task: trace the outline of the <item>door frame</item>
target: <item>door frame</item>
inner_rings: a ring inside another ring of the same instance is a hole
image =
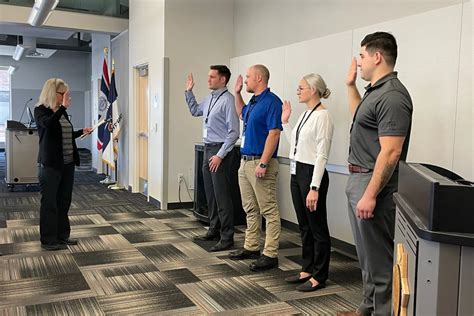
[[[133,113],[133,117],[130,118],[130,149],[134,158],[129,160],[129,170],[131,170],[134,175],[130,177],[132,184],[132,193],[139,193],[139,158],[138,141],[137,141],[139,129],[139,116],[138,112],[139,94],[139,73],[141,68],[148,67],[148,84],[147,91],[148,107],[147,105],[148,124],[147,133],[150,134],[150,98],[149,65],[148,61],[143,63],[139,64],[132,67],[133,85],[133,98],[132,109],[128,113]],[[147,160],[148,177],[147,181],[148,185],[146,197],[148,202],[150,198],[150,191],[149,186],[150,178],[149,171],[150,161],[149,140],[148,138],[147,144],[148,146],[147,151],[148,155]]]

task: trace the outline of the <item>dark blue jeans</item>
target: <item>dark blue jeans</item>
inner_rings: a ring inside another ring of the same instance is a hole
[[[56,244],[61,240],[65,240],[69,238],[70,234],[70,226],[68,216],[68,212],[71,205],[75,166],[73,162],[58,169],[42,165],[38,166],[38,174],[41,191],[40,224],[40,229],[41,243],[51,245]]]

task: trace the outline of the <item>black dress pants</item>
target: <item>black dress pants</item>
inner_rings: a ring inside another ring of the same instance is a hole
[[[309,192],[314,168],[313,165],[296,162],[296,175],[291,175],[291,191],[293,203],[297,217],[302,240],[302,272],[312,273],[312,277],[320,283],[324,282],[328,279],[331,243],[327,220],[326,200],[329,184],[328,172],[325,170],[322,180],[320,185],[316,211],[310,212],[306,205],[306,197]]]
[[[202,169],[204,186],[207,200],[210,223],[209,233],[220,233],[221,241],[229,241],[233,240],[234,230],[234,210],[231,193],[231,177],[233,161],[235,154],[235,148],[226,155],[216,172],[209,171],[209,159],[213,156],[217,154],[222,144],[218,144],[210,145],[206,144],[204,148],[204,156]]]
[[[57,169],[42,165],[39,166],[39,180],[41,191],[40,224],[40,229],[41,243],[49,245],[57,244],[61,240],[67,240],[70,236],[70,225],[68,217],[68,212],[71,204],[74,179],[75,164],[72,163],[65,165],[60,169]]]

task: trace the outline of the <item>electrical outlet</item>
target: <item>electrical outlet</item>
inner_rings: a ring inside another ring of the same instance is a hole
[[[183,181],[184,177],[184,175],[182,173],[178,173],[178,183],[181,183]]]

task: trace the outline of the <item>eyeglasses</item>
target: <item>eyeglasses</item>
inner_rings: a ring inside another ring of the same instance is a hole
[[[67,92],[62,92],[56,91],[56,93],[60,94],[61,96],[65,96],[63,95]]]
[[[301,91],[306,89],[310,89],[310,87],[298,87],[296,90],[298,93],[301,92]]]

